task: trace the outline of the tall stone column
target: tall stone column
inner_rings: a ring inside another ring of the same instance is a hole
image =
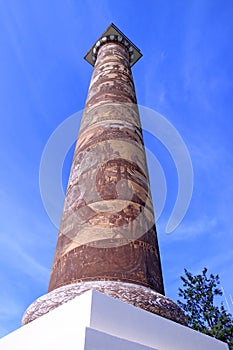
[[[88,94],[86,104],[76,147],[66,195],[65,204],[51,277],[49,291],[64,285],[76,282],[97,280],[124,281],[150,287],[163,294],[164,293],[159,253],[155,228],[152,202],[149,187],[149,180],[134,86],[130,65],[130,49],[119,41],[123,37],[115,36],[106,36],[106,42],[101,39]]]
[[[164,291],[160,259],[146,159],[141,126],[132,74],[131,67],[141,56],[139,49],[133,44],[112,23],[87,54],[86,59],[94,68],[72,164],[53,266],[50,281],[48,294],[34,302],[25,313],[23,322],[26,323],[89,289],[95,289],[147,310],[184,324],[185,318],[176,304],[164,296]]]

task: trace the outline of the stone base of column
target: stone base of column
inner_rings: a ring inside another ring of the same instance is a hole
[[[137,307],[184,325],[187,325],[187,320],[182,310],[170,299],[163,295],[162,295],[147,287],[131,283],[111,281],[87,281],[67,285],[56,289],[47,294],[40,297],[31,304],[25,312],[22,321],[23,325],[28,323],[45,314],[63,304],[71,300],[89,290],[95,290],[125,302],[132,304]]]
[[[64,304],[48,313],[13,332],[0,340],[0,350],[7,350],[18,349],[31,350],[72,349],[79,350],[168,350],[228,350],[227,344],[193,330],[187,327],[149,312],[98,292],[89,290],[89,291]]]

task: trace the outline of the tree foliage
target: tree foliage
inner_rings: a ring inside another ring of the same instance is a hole
[[[219,276],[211,274],[208,277],[207,268],[203,268],[202,274],[193,275],[185,269],[185,276],[180,276],[183,283],[183,289],[179,287],[179,296],[183,298],[182,300],[178,300],[178,304],[184,311],[188,319],[188,325],[192,328],[227,343],[230,349],[233,350],[233,319],[231,314],[227,312],[222,303],[218,307],[214,302],[215,296],[221,296],[223,291],[219,288],[220,282]]]

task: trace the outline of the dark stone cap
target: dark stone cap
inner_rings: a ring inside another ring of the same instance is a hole
[[[140,51],[123,33],[122,33],[112,22],[107,29],[105,31],[99,38],[91,48],[85,56],[84,59],[88,62],[93,66],[94,66],[97,56],[98,51],[100,47],[101,46],[107,42],[117,42],[123,45],[128,49],[129,53],[130,61],[130,65],[132,66],[142,57],[142,53]]]

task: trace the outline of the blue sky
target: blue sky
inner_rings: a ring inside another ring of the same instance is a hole
[[[35,1],[0,0],[0,98],[1,116],[0,139],[0,216],[0,337],[19,327],[22,315],[27,306],[41,295],[46,294],[57,236],[57,230],[47,216],[40,197],[39,180],[39,166],[42,153],[49,136],[61,122],[74,113],[83,109],[93,67],[84,61],[83,57],[95,41],[112,21],[142,50],[143,57],[133,68],[138,103],[156,110],[169,120],[182,136],[189,150],[194,170],[194,187],[192,200],[188,211],[181,225],[170,235],[164,234],[167,221],[175,202],[177,189],[177,177],[175,167],[169,154],[161,144],[145,135],[146,146],[155,154],[162,166],[166,177],[168,191],[165,207],[157,225],[160,245],[166,294],[176,300],[180,277],[185,267],[194,273],[200,272],[205,265],[213,274],[219,272],[230,312],[233,312],[232,298],[233,242],[232,227],[233,205],[232,115],[233,107],[232,93],[233,59],[232,39],[233,35],[233,3],[229,0],[200,0],[116,1],[81,1],[77,0]],[[150,168],[153,197],[156,202],[155,174],[151,163]],[[66,160],[63,175],[66,184],[71,158],[71,151]]]

